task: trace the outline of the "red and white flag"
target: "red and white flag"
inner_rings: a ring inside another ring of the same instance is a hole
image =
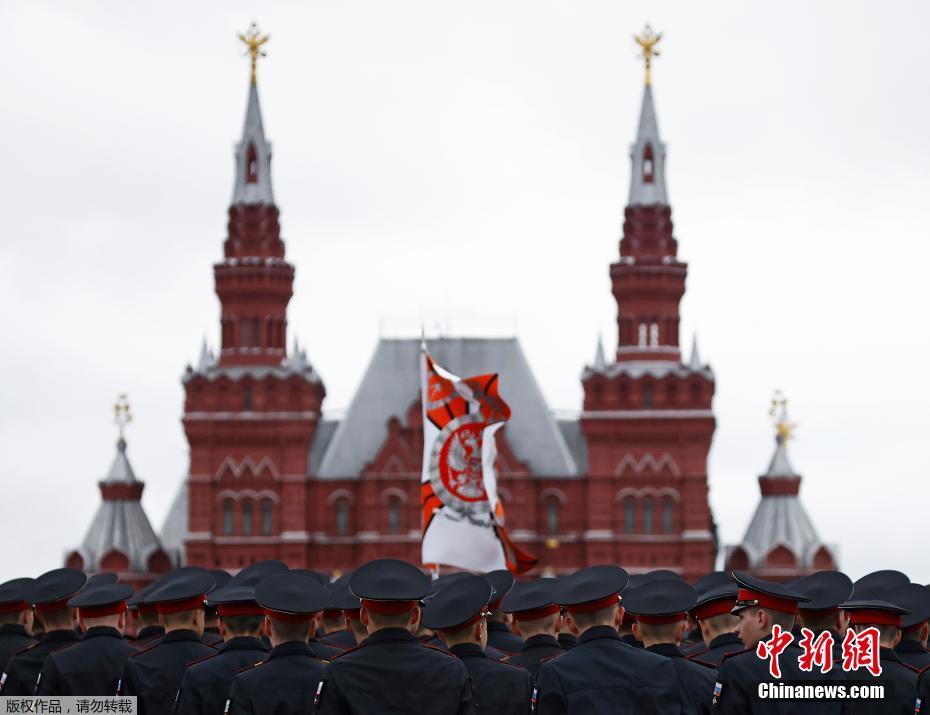
[[[496,450],[495,434],[511,416],[510,408],[498,394],[498,374],[492,374],[462,379],[446,371],[434,362],[424,344],[421,360],[421,390],[423,409],[424,453],[421,486],[422,542],[422,561],[427,566],[445,565],[482,572],[506,568],[517,574],[531,569],[538,562],[510,540],[504,527],[504,511],[497,494],[495,470]]]

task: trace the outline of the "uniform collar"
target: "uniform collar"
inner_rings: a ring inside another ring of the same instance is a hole
[[[237,636],[223,643],[220,648],[221,652],[231,651],[254,650],[260,650],[267,653],[267,648],[258,638],[250,636]]]
[[[729,632],[716,636],[710,643],[709,648],[715,648],[722,645],[733,644],[743,644],[736,633]]]
[[[885,661],[899,663],[903,662],[896,652],[892,649],[881,646],[880,649],[880,655],[879,653],[880,662]]]
[[[83,636],[83,640],[86,640],[90,638],[101,637],[114,637],[120,639],[124,638],[118,629],[108,626],[94,626],[86,631]]]
[[[7,623],[0,625],[0,634],[15,634],[29,637],[25,628],[22,624],[14,623]]]
[[[381,643],[395,641],[413,643],[419,643],[415,636],[405,629],[401,628],[392,627],[381,629],[372,634],[361,644],[362,646],[375,645]]]
[[[899,653],[928,653],[927,649],[923,647],[919,641],[911,640],[902,640],[894,650]]]
[[[269,659],[273,659],[279,657],[283,657],[299,655],[314,657],[312,652],[308,643],[301,641],[287,641],[272,648]]]
[[[488,658],[478,643],[462,643],[448,647],[450,652],[460,658],[465,657],[471,657]]]
[[[684,657],[679,647],[673,643],[660,643],[645,648],[646,650],[668,658],[682,658]]]
[[[579,646],[592,640],[597,639],[604,638],[620,640],[620,637],[617,631],[613,626],[605,625],[597,625],[589,628],[582,633],[578,640]]]
[[[58,629],[46,632],[42,639],[41,643],[72,642],[77,641],[81,639],[77,632],[72,629]]]
[[[552,647],[550,646],[560,647],[556,638],[548,634],[537,634],[525,640],[522,650],[525,651],[528,649],[538,647]]]
[[[201,637],[195,631],[188,629],[178,629],[167,632],[159,642],[162,643],[192,641],[202,643]]]
[[[509,627],[505,623],[498,621],[490,621],[487,623],[488,631],[492,631],[505,632],[511,634],[512,632]]]
[[[159,625],[147,625],[140,630],[137,636],[137,640],[144,640],[156,636],[162,636],[165,632],[163,627]]]

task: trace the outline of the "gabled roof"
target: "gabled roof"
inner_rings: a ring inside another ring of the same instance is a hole
[[[512,407],[513,415],[506,425],[506,436],[517,458],[527,463],[532,473],[538,476],[575,476],[580,473],[564,437],[545,401],[516,338],[443,338],[428,342],[429,351],[440,365],[462,378],[494,372],[500,373],[500,395]],[[405,421],[409,409],[420,397],[420,341],[416,339],[381,339],[347,413],[335,428],[315,476],[322,478],[358,477],[365,465],[375,457],[387,434],[387,421],[393,416]],[[311,463],[315,459],[311,449]]]

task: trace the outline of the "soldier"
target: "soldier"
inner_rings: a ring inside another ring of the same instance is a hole
[[[692,648],[687,651],[689,656],[718,667],[727,654],[741,651],[745,648],[736,633],[739,618],[730,612],[736,601],[738,590],[737,584],[731,580],[729,584],[724,584],[700,594],[692,610],[693,617],[697,622],[702,635],[704,649]]]
[[[23,696],[34,695],[37,681],[47,656],[52,653],[75,644],[81,639],[74,627],[73,609],[68,606],[66,600],[84,585],[84,574],[77,570],[56,571],[44,575],[34,582],[28,600],[40,610],[46,626],[46,630],[40,642],[32,644],[17,652],[7,665],[4,683],[0,684],[0,694],[10,696]]]
[[[921,671],[930,665],[930,653],[927,649],[928,635],[930,628],[930,588],[920,584],[911,583],[897,587],[889,591],[886,599],[908,610],[910,613],[902,616],[902,634],[900,643],[894,649],[899,658],[905,663]]]
[[[255,589],[255,599],[264,609],[273,647],[266,660],[239,672],[233,679],[226,708],[227,715],[272,715],[310,713],[314,711],[315,700],[325,674],[325,664],[314,656],[308,642],[316,627],[319,614],[327,603],[327,593],[319,581],[303,573],[286,572],[274,575],[261,582]]]
[[[33,616],[32,603],[27,600],[36,580],[29,578],[19,578],[0,584],[0,671],[5,672],[7,663],[16,652],[34,643],[31,633],[33,624]]]
[[[918,670],[904,663],[893,649],[900,642],[902,617],[906,615],[906,609],[879,599],[858,599],[854,593],[853,599],[841,606],[849,615],[850,626],[858,633],[873,626],[879,631],[879,663],[881,667],[881,674],[877,676],[862,668],[849,675],[850,680],[884,686],[884,697],[880,700],[855,700],[850,702],[848,712],[852,715],[861,713],[895,715],[899,713],[911,713],[917,698],[917,684]]]
[[[161,581],[157,580],[133,594],[127,603],[130,613],[135,612],[139,627],[132,642],[139,648],[144,648],[153,644],[156,639],[164,635],[164,628],[159,621],[156,607],[152,604],[146,603],[145,600],[151,591],[161,585]]]
[[[213,647],[218,647],[224,640],[219,627],[218,615],[215,607],[209,600],[204,606],[204,630],[201,638],[202,642]],[[220,589],[226,586],[231,579],[231,575],[223,569],[210,569],[210,573],[214,579],[214,590]]]
[[[839,662],[842,657],[842,642],[848,628],[848,618],[845,611],[839,609],[839,604],[848,601],[854,588],[852,582],[845,574],[834,571],[820,571],[795,581],[791,589],[810,600],[798,604],[797,624],[801,628],[806,628],[814,633],[814,638],[824,631],[829,632],[834,641],[834,661]],[[796,637],[800,637],[800,633],[796,633]]]
[[[69,600],[68,605],[77,608],[84,635],[80,642],[46,656],[37,684],[36,696],[104,696],[117,694],[121,673],[126,661],[137,650],[121,636],[127,617],[126,601],[132,594],[132,588],[124,584],[110,584],[83,591]]]
[[[495,592],[494,601],[488,606],[492,614],[488,623],[488,646],[507,655],[511,655],[520,651],[523,644],[522,639],[511,631],[509,616],[500,610],[501,602],[514,585],[514,578],[509,570],[503,569],[489,572],[484,576],[491,584]]]
[[[918,677],[917,697],[913,711],[914,715],[919,715],[923,711],[921,706],[925,703],[930,703],[930,666],[921,671]]]
[[[808,598],[780,584],[759,579],[737,570],[733,575],[739,586],[736,602],[732,610],[739,618],[737,632],[747,650],[726,655],[719,668],[712,701],[715,711],[744,715],[757,713],[830,714],[845,712],[840,701],[810,701],[766,699],[760,696],[760,683],[773,683],[779,680],[770,674],[770,661],[756,656],[757,645],[771,636],[775,625],[789,636],[799,604]],[[796,641],[792,641],[779,656],[782,681],[822,681],[826,683],[842,683],[844,676],[842,671],[836,667],[828,673],[801,671],[798,660],[802,652]]]
[[[732,587],[733,597],[731,601],[735,602],[736,594],[736,588],[735,583],[728,572],[716,571],[705,575],[692,584],[698,595],[696,606],[704,601],[704,596],[709,593],[725,586]],[[693,610],[690,616],[696,627],[688,634],[688,643],[681,646],[682,653],[687,657],[708,651],[708,642],[705,638],[700,624]],[[729,616],[729,620],[720,622],[722,632],[735,632],[737,617],[729,615],[729,608],[723,609],[723,605],[718,605],[719,612],[713,615],[720,615],[725,613]],[[738,639],[734,639],[741,649]],[[729,627],[723,627],[727,623]]]
[[[667,658],[627,646],[620,638],[617,629],[624,612],[620,604],[620,593],[628,583],[628,575],[623,569],[608,564],[583,569],[559,581],[556,596],[561,605],[567,606],[573,618],[573,627],[579,634],[577,646],[570,651],[541,665],[538,678],[538,712],[542,715],[569,713],[658,713],[674,715],[683,711],[681,690],[673,666]]]
[[[323,635],[318,639],[323,644],[344,649],[356,647],[357,643],[355,630],[364,630],[358,620],[357,613],[360,609],[359,599],[348,590],[348,582],[352,572],[344,574],[326,586],[329,601],[323,613]],[[358,625],[358,629],[352,629],[353,614]]]
[[[414,635],[420,620],[420,609],[417,603],[430,592],[430,579],[417,566],[394,559],[379,559],[363,565],[350,577],[349,588],[361,601],[361,619],[370,634],[359,646],[338,656],[330,663],[322,691],[318,712],[335,715],[393,712],[441,713],[447,715],[474,713],[474,703],[466,669],[462,662],[444,651],[420,644]]]
[[[517,715],[530,713],[534,679],[526,670],[491,659],[486,654],[488,605],[494,593],[492,586],[482,576],[467,576],[435,594],[424,607],[422,620],[427,627],[439,633],[451,652],[464,663],[470,677],[478,713],[488,713]]]
[[[264,618],[264,610],[255,600],[255,589],[251,586],[239,586],[234,583],[223,588],[212,591],[209,596],[209,604],[217,610],[219,629],[225,639],[218,652],[188,665],[183,677],[174,712],[183,715],[217,715],[223,711],[234,676],[241,669],[263,660],[268,656],[268,650],[260,639]]]
[[[172,711],[187,663],[203,658],[216,652],[214,648],[206,645],[201,640],[204,624],[203,607],[206,595],[213,587],[215,578],[205,569],[194,569],[168,580],[149,594],[148,601],[155,604],[166,631],[165,635],[149,648],[135,653],[125,664],[119,695],[138,696],[138,712],[142,715],[161,715]]]
[[[712,665],[684,657],[677,644],[685,637],[687,626],[687,612],[693,607],[698,595],[693,587],[679,579],[661,579],[650,581],[635,589],[629,589],[624,592],[623,603],[627,612],[634,614],[636,621],[633,627],[634,635],[643,642],[646,651],[668,658],[675,669],[685,698],[693,710],[702,713],[710,713],[715,682],[716,670]]]
[[[501,609],[510,613],[523,640],[521,651],[505,658],[505,662],[524,668],[529,672],[535,682],[542,661],[561,655],[563,651],[557,639],[560,632],[561,618],[561,607],[555,602],[554,589],[557,582],[553,579],[540,579],[526,582],[518,582],[502,601]]]

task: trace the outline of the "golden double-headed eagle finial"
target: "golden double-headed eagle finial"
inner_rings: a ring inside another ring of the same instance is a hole
[[[258,57],[266,57],[266,51],[262,48],[270,38],[270,35],[261,35],[256,22],[252,22],[247,32],[238,34],[239,39],[247,46],[247,50],[246,54],[250,57],[251,72],[250,76],[252,85],[256,83],[256,69]]]
[[[655,33],[649,24],[646,24],[643,31],[640,35],[634,35],[634,39],[641,49],[641,56],[644,61],[645,67],[645,85],[651,85],[651,64],[653,57],[659,56],[661,52],[655,47],[662,38],[662,33]]]
[[[795,429],[797,425],[789,421],[788,413],[787,409],[788,403],[781,390],[776,390],[771,403],[770,414],[774,419],[776,431],[776,438],[778,442],[783,444],[792,438]]]
[[[123,394],[119,394],[117,402],[114,405],[114,421],[118,428],[119,432],[119,438],[123,440],[125,427],[132,421],[132,417],[127,396],[124,392]]]

